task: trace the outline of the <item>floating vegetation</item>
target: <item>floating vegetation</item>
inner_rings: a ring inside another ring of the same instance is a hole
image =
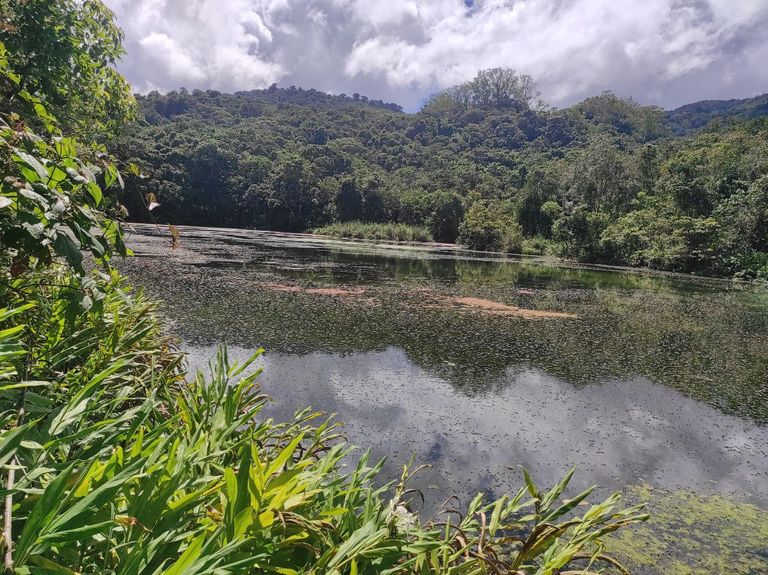
[[[719,495],[701,495],[688,491],[664,491],[643,485],[630,488],[628,492],[630,499],[647,503],[652,519],[647,523],[611,536],[611,548],[633,573],[658,573],[666,575],[694,575],[709,574],[754,575],[768,573],[768,513],[757,506]]]

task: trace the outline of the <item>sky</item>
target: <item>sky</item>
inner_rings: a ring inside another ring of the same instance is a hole
[[[191,0],[106,0],[125,32],[126,55],[118,66],[137,92],[167,91],[181,87],[233,91],[292,85],[334,93],[361,94],[401,105],[413,112],[432,94],[444,88],[472,79],[479,69],[503,66],[534,76],[546,103],[561,108],[608,89],[641,102],[671,108],[702,99],[745,98],[768,92],[768,0]]]

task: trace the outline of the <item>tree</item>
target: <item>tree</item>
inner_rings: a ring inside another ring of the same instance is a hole
[[[608,214],[593,211],[585,206],[579,206],[555,221],[552,230],[552,238],[560,243],[562,256],[589,262],[599,262],[610,263],[614,262],[611,251],[602,241],[602,236],[610,220]]]
[[[479,71],[473,80],[446,89],[433,96],[424,107],[425,112],[439,117],[447,113],[471,107],[503,108],[518,107],[524,109],[537,105],[540,94],[532,77],[528,75],[518,75],[514,69],[498,67]]]
[[[539,95],[533,78],[528,75],[518,75],[514,69],[497,67],[478,71],[477,75],[471,83],[472,98],[474,105],[504,108],[516,104],[530,107]]]
[[[342,183],[336,198],[336,204],[337,214],[340,221],[351,221],[361,219],[363,206],[362,201],[362,197],[354,180],[350,179],[346,179]]]
[[[68,134],[76,133],[81,140],[100,139],[114,135],[121,126],[134,115],[134,102],[129,85],[115,69],[114,64],[123,55],[122,32],[115,23],[113,13],[99,0],[27,0],[13,2],[0,18],[0,38],[7,47],[11,66],[20,79],[19,85],[5,85],[0,94],[0,111],[14,111],[23,103],[22,93],[27,92],[38,98],[48,111],[56,117],[62,130]]]
[[[515,219],[510,206],[501,203],[478,199],[471,204],[461,225],[458,238],[460,242],[471,249],[491,251],[501,251],[509,253],[517,253],[521,252],[523,238],[522,229]]]
[[[627,207],[636,194],[637,186],[628,161],[616,148],[607,137],[595,138],[587,147],[574,154],[569,173],[569,192],[576,202],[585,204],[590,209],[597,211],[621,211]]]
[[[432,210],[425,222],[430,230],[435,241],[452,243],[456,241],[464,214],[464,209],[461,200],[456,194],[452,194],[448,192],[439,192],[432,195]]]
[[[660,107],[641,106],[631,98],[621,98],[610,91],[606,91],[601,94],[586,99],[574,108],[579,111],[592,122],[612,127],[619,134],[633,135],[639,142],[647,142],[664,135],[666,130],[663,124],[664,112]]]

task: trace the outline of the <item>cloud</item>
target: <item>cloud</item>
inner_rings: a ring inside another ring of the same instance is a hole
[[[608,88],[645,102],[669,107],[704,98],[745,97],[768,91],[768,69],[763,65],[768,48],[768,4],[765,0],[642,0],[618,2],[614,0],[399,0],[107,0],[125,31],[128,54],[120,67],[137,89],[210,88],[226,91],[262,88],[274,82],[334,92],[358,92],[402,104],[412,110],[434,91],[472,78],[479,69],[504,65],[535,76],[546,101],[563,106]]]
[[[265,23],[258,5],[248,0],[134,0],[111,0],[106,3],[115,11],[119,23],[126,31],[126,47],[128,54],[123,63],[123,70],[138,90],[143,91],[156,87],[166,90],[182,86],[193,88],[219,88],[228,90],[249,89],[271,84],[283,76],[285,72],[280,64],[265,55],[273,39],[271,30]]]

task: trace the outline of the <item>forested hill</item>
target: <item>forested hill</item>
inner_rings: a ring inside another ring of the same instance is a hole
[[[768,93],[753,98],[724,100],[706,100],[688,104],[667,112],[665,116],[665,124],[673,135],[683,135],[690,134],[705,127],[713,122],[730,122],[755,119],[768,116]]]
[[[691,105],[669,112],[604,93],[562,111],[541,107],[531,79],[503,69],[482,71],[475,80],[436,95],[416,114],[405,114],[397,106],[355,95],[332,96],[313,90],[271,88],[227,95],[212,91],[153,93],[139,98],[140,118],[113,146],[118,156],[139,166],[127,177],[125,203],[133,220],[173,223],[302,231],[341,221],[397,222],[428,227],[436,241],[458,241],[474,248],[554,254],[581,260],[720,275],[768,275],[768,121],[761,118],[759,99],[734,103]],[[150,215],[148,203],[160,203]]]

